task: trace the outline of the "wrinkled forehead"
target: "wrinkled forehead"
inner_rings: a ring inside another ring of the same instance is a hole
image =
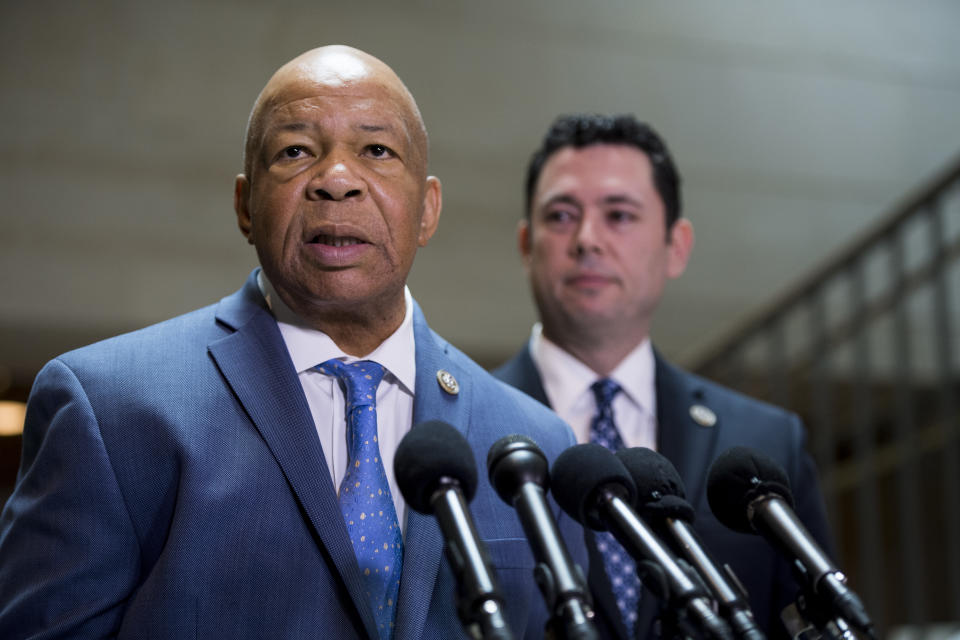
[[[412,130],[418,127],[418,118],[404,95],[391,86],[369,79],[362,79],[345,83],[329,84],[315,81],[310,78],[292,78],[288,83],[274,86],[270,93],[262,95],[258,103],[260,120],[262,124],[281,118],[300,109],[311,109],[332,110],[349,106],[350,110],[379,111],[387,114],[400,121],[405,128]]]

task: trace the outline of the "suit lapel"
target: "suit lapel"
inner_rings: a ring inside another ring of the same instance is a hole
[[[378,637],[370,605],[362,587],[360,572],[340,510],[337,497],[302,388],[275,321],[265,308],[256,286],[254,273],[240,292],[222,301],[217,312],[218,321],[237,330],[209,345],[209,351],[240,402],[265,441],[307,517],[308,522],[331,558],[347,590],[370,637]]]
[[[515,357],[493,372],[496,377],[549,407],[550,404],[543,386],[542,379],[530,354],[530,346],[528,342]]]
[[[716,445],[718,424],[706,426],[697,423],[691,416],[690,408],[696,405],[706,405],[703,389],[696,378],[671,366],[657,354],[656,361],[656,390],[658,419],[659,449],[676,467],[684,483],[687,498],[695,510],[699,509],[705,492],[704,487],[708,470]]]
[[[413,427],[427,420],[441,420],[457,428],[468,438],[471,383],[468,373],[454,363],[447,354],[448,345],[429,329],[418,306],[414,307],[414,329],[416,348],[416,384],[413,415]],[[418,638],[422,635],[438,574],[444,543],[442,535],[434,517],[408,510],[404,549],[404,563],[399,594],[395,638]],[[459,393],[451,394],[444,390],[438,382],[437,373],[442,369],[455,377],[459,384]],[[453,597],[450,593],[441,597]]]
[[[702,403],[702,391],[695,385],[687,382],[695,380],[671,366],[655,352],[655,376],[658,428],[658,451],[674,464],[684,483],[687,498],[696,510],[699,503],[706,472],[716,440],[715,429],[699,426],[690,415],[690,406]],[[645,587],[641,598],[634,638],[656,637],[661,634],[653,627],[663,611],[663,602]]]

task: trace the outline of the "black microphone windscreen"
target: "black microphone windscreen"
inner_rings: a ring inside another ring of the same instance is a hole
[[[414,426],[399,443],[394,460],[394,470],[397,483],[404,498],[410,507],[420,513],[429,514],[433,511],[430,500],[443,478],[451,478],[457,481],[466,502],[472,500],[477,487],[477,470],[472,450],[463,435],[452,426],[442,421],[427,421]]]
[[[512,503],[524,482],[533,482],[546,492],[549,488],[549,470],[547,458],[535,441],[525,435],[513,434],[499,438],[489,449],[487,459],[488,477],[497,494],[508,504]]]
[[[734,447],[721,454],[713,463],[709,472],[707,492],[708,502],[713,513],[720,522],[729,528],[739,532],[750,533],[755,532],[749,521],[749,504],[760,496],[774,494],[785,500],[793,508],[793,499],[788,478],[785,472],[774,460],[759,452],[746,447]]]
[[[655,521],[667,518],[682,520],[689,523],[693,523],[695,515],[693,508],[685,499],[685,490],[682,480],[673,464],[664,456],[648,448],[642,446],[619,450],[616,454],[630,474],[637,488],[637,510],[643,516]]]
[[[637,489],[637,503],[641,504],[668,495],[685,498],[685,489],[682,480],[674,466],[666,457],[646,447],[634,447],[619,450],[616,454],[632,477]]]
[[[609,486],[622,493],[622,499],[632,506],[637,492],[630,475],[612,452],[597,443],[575,445],[561,453],[554,462],[551,472],[551,484],[554,496],[560,507],[580,523],[593,529],[606,530],[606,526],[600,518],[597,508],[597,491],[603,487]]]

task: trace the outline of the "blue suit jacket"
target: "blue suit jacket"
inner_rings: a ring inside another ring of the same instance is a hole
[[[805,451],[805,432],[797,415],[753,399],[674,367],[657,355],[655,372],[658,430],[658,450],[675,465],[684,483],[688,500],[696,511],[695,528],[717,562],[730,564],[750,594],[750,603],[758,622],[770,637],[787,636],[779,620],[779,611],[796,599],[797,587],[789,566],[761,537],[736,533],[724,527],[713,515],[706,500],[706,482],[710,465],[719,454],[734,446],[748,446],[768,454],[787,471],[796,502],[796,513],[828,553],[834,551],[813,461]],[[602,562],[589,534],[587,539],[591,558],[590,585],[594,595],[599,622],[608,638],[629,638],[620,616]],[[495,376],[548,405],[548,399],[527,345],[510,361],[494,372]],[[658,599],[645,589],[641,602],[636,637],[647,637],[659,612]],[[716,414],[718,420],[711,428],[700,425],[690,416],[690,407],[697,404],[706,406]]]
[[[71,352],[49,363],[37,377],[28,407],[22,463],[16,488],[0,518],[0,638],[376,638],[375,625],[309,408],[276,323],[265,307],[252,275],[243,288],[218,304],[154,326]],[[524,432],[536,440],[551,459],[574,441],[569,429],[541,405],[500,383],[432,332],[417,307],[414,320],[417,368],[413,423],[436,418],[460,428],[474,449],[482,480],[471,508],[506,595],[505,615],[518,636],[541,637],[546,612],[531,576],[534,561],[514,511],[496,496],[485,477],[485,456],[491,444],[507,433]],[[409,511],[395,638],[447,638],[463,636],[455,610],[455,582],[442,553],[443,539],[434,519]],[[585,565],[581,528],[563,516],[559,522],[575,557]],[[436,381],[440,368],[452,373],[460,383],[459,395],[447,394]]]

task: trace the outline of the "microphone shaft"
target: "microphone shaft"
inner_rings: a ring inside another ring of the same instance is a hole
[[[652,531],[635,513],[629,505],[613,493],[609,493],[604,501],[606,505],[604,512],[605,518],[615,526],[609,527],[614,536],[629,553],[639,562],[652,561],[664,571],[671,591],[670,595],[683,600],[700,594],[697,587],[676,563],[671,555]]]
[[[535,558],[547,564],[551,571],[557,596],[574,593],[584,594],[579,577],[572,572],[574,564],[567,549],[561,542],[561,535],[550,512],[542,489],[534,483],[528,482],[521,487],[519,495],[515,501],[514,506]]]
[[[740,596],[733,589],[697,539],[691,527],[682,521],[671,518],[666,518],[666,527],[677,543],[676,547],[687,560],[697,569],[720,604],[731,604],[740,601]]]
[[[479,627],[470,631],[482,639],[513,640],[513,636],[507,625],[502,612],[502,597],[494,579],[489,559],[480,539],[464,497],[455,483],[444,483],[436,492],[431,501],[438,523],[447,543],[447,556],[458,583],[458,610],[464,625]]]
[[[674,541],[674,546],[687,561],[695,568],[706,583],[709,590],[714,596],[722,613],[727,620],[735,636],[747,640],[765,640],[766,637],[757,625],[743,595],[734,589],[700,542],[693,528],[686,522],[679,519],[665,518],[665,527]]]
[[[574,573],[574,564],[565,545],[549,507],[542,487],[533,482],[523,482],[513,504],[534,555],[540,564],[535,575],[539,587],[545,599],[551,615],[550,625],[559,640],[598,640],[599,636],[592,622],[592,611],[589,606],[590,599],[581,576]]]
[[[781,546],[781,550],[791,557],[798,559],[809,573],[810,580],[815,584],[823,576],[836,570],[823,552],[817,545],[793,511],[779,496],[769,494],[753,501],[749,506],[751,523],[762,532],[766,531],[768,539]]]
[[[602,490],[603,515],[615,537],[634,557],[640,563],[653,560],[663,572],[669,591],[667,599],[676,606],[684,608],[692,620],[696,629],[700,631],[707,637],[725,640],[732,638],[729,626],[713,612],[708,600],[701,592],[697,585],[692,581],[652,531],[635,513],[632,508],[613,491]]]
[[[748,517],[755,528],[789,557],[798,560],[807,574],[806,578],[815,596],[819,597],[843,619],[873,638],[873,623],[859,597],[845,585],[845,576],[836,568],[810,535],[788,504],[777,495],[765,495],[754,500],[748,507]]]

